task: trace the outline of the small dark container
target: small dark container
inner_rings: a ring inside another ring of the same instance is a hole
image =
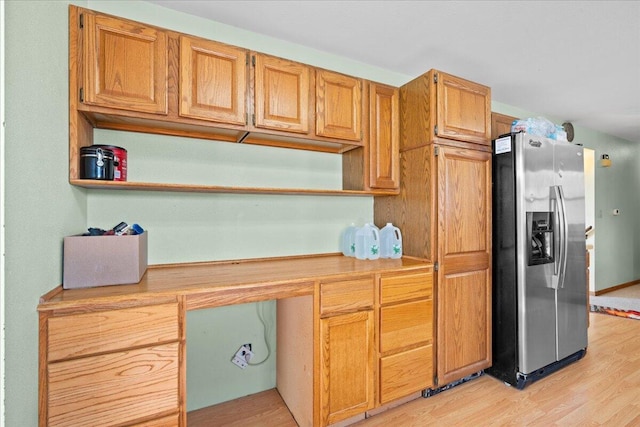
[[[114,154],[112,150],[93,146],[86,147],[82,147],[80,151],[80,178],[83,179],[110,180],[114,180]]]
[[[127,181],[127,150],[121,147],[110,145],[93,145],[93,147],[99,147],[103,149],[111,150],[113,152],[114,162],[114,170],[113,181]]]

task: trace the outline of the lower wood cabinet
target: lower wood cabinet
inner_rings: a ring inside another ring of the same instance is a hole
[[[423,267],[409,271],[395,270],[338,280],[322,281],[317,284],[317,298],[297,298],[278,301],[278,341],[277,388],[299,426],[325,426],[340,422],[349,422],[364,418],[367,412],[431,387],[434,379],[434,343],[433,266],[426,263]],[[314,375],[310,375],[308,363],[314,366]],[[308,352],[309,347],[314,349],[313,358]],[[293,364],[293,359],[304,363]],[[308,400],[315,402],[309,406]]]
[[[374,349],[374,314],[372,309],[353,313],[333,316],[321,320],[321,365],[320,388],[322,395],[322,425],[328,425],[364,412],[374,407],[375,354]]]
[[[184,285],[168,292],[166,287],[180,276],[183,284],[195,281],[202,287],[203,266],[150,268],[141,284],[120,288],[137,291],[127,296],[115,286],[69,293],[59,288],[44,296],[38,308],[40,325],[39,376],[39,426],[140,426],[151,427],[186,426],[186,353],[185,318],[186,310],[277,298],[277,320],[276,385],[280,395],[299,426],[323,426],[363,418],[367,412],[431,386],[434,376],[433,266],[420,259],[361,261],[341,256],[328,256],[270,261],[260,260],[237,264],[222,263],[207,270],[212,281],[223,278],[225,284],[193,291]],[[284,265],[291,269],[287,280],[271,285],[265,272],[277,270],[282,278]],[[149,295],[139,290],[157,287],[161,290]],[[247,288],[247,282],[255,283],[255,289]],[[323,271],[314,278],[313,271]]]
[[[150,426],[177,425],[180,418],[183,391],[181,385],[183,352],[180,313],[177,303],[170,303],[65,315],[51,313],[41,314],[41,327],[45,332],[41,338],[41,391],[40,426],[69,426],[88,425],[95,426],[140,425]]]
[[[346,280],[328,281],[319,283],[320,297],[319,303],[321,318],[319,322],[320,336],[320,409],[321,425],[328,425],[361,413],[373,408],[375,403],[374,383],[375,377],[374,309],[375,289],[373,275],[367,275]]]
[[[434,374],[433,365],[433,272],[431,268],[422,273],[385,275],[381,277],[380,281],[379,376],[379,403],[384,404],[432,386]]]

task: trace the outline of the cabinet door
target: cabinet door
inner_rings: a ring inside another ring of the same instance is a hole
[[[491,166],[491,153],[465,149],[440,147],[437,160],[438,176],[438,254],[439,268],[437,275],[437,366],[439,386],[491,366]]]
[[[497,138],[501,135],[511,132],[512,122],[518,118],[509,116],[497,113],[491,113],[491,138],[492,140]]]
[[[306,65],[278,58],[256,53],[253,57],[254,73],[253,78],[255,126],[261,128],[301,133],[309,133],[309,118],[310,80],[311,68]]]
[[[316,134],[324,137],[354,141],[361,141],[362,137],[362,80],[348,76],[323,70],[316,70]]]
[[[180,95],[179,112],[181,116],[211,120],[219,122],[242,125],[246,124],[246,116],[245,112],[247,79],[247,51],[239,48],[210,41],[184,36],[180,36]]]
[[[399,93],[397,88],[371,83],[369,87],[369,114],[370,130],[369,141],[370,187],[374,188],[393,189],[399,188],[399,108],[398,101]]]
[[[163,31],[131,21],[85,12],[83,16],[84,37],[83,52],[83,103],[147,113],[167,114],[167,87],[168,81],[167,58],[167,35]]]
[[[372,310],[358,312],[325,318],[320,320],[321,326],[320,336],[321,344],[321,365],[320,388],[322,395],[321,415],[322,425],[328,425],[361,413],[373,408],[374,402],[375,355],[374,350],[374,316]]]
[[[491,145],[490,121],[491,107],[490,88],[476,83],[441,72],[437,72],[436,76],[437,108],[437,136],[485,145]]]

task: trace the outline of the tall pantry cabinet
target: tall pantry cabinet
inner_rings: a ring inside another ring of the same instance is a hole
[[[490,88],[435,70],[431,70],[400,88],[400,151],[401,183],[399,197],[375,197],[374,216],[377,225],[392,222],[403,231],[403,254],[429,259],[435,265],[436,323],[436,386],[444,386],[491,366],[491,151],[490,128]]]

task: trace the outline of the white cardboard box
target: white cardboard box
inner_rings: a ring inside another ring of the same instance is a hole
[[[63,289],[82,288],[100,286],[138,283],[146,271],[147,267],[147,231],[139,235],[82,236],[82,235],[64,237],[63,274]]]

